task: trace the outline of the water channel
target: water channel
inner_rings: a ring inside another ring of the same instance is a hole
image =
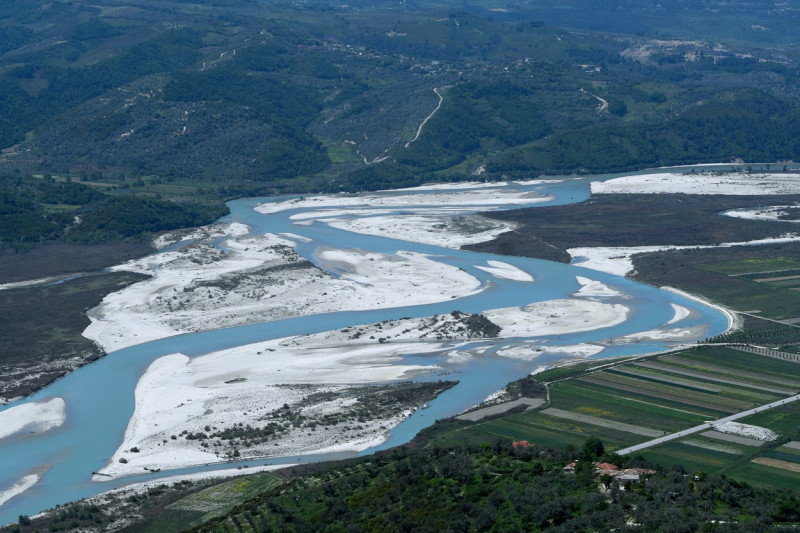
[[[330,459],[338,455],[270,458],[134,476],[109,482],[93,482],[91,473],[102,468],[119,445],[134,408],[133,392],[138,380],[150,363],[160,356],[180,352],[190,357],[268,339],[317,332],[404,317],[420,317],[457,310],[468,312],[527,305],[533,302],[569,297],[580,288],[575,276],[582,276],[602,282],[621,294],[609,302],[621,301],[632,310],[624,323],[612,327],[536,340],[551,346],[600,341],[662,327],[675,315],[672,303],[692,311],[678,325],[687,327],[702,326],[703,335],[712,336],[726,330],[727,318],[717,310],[681,296],[612,275],[563,264],[525,258],[488,255],[349,232],[323,224],[297,225],[288,218],[297,211],[288,210],[266,216],[252,209],[259,203],[278,199],[241,199],[230,203],[231,214],[222,220],[243,222],[251,227],[251,234],[291,232],[305,238],[297,243],[298,254],[313,262],[318,247],[354,248],[385,253],[407,250],[435,256],[436,260],[462,269],[482,281],[483,290],[467,297],[439,303],[355,312],[328,313],[171,337],[122,349],[76,371],[26,399],[0,408],[0,412],[22,403],[60,397],[67,403],[65,424],[40,434],[19,433],[0,440],[0,495],[26,476],[39,475],[38,483],[0,505],[0,524],[15,521],[19,515],[31,515],[59,504],[94,495],[128,483],[200,470]],[[387,441],[365,453],[407,442],[420,430],[438,418],[450,416],[476,404],[507,383],[559,359],[558,355],[543,355],[534,362],[493,356],[493,349],[527,339],[502,339],[494,341],[476,341],[475,346],[484,354],[458,366],[459,385],[444,393],[425,410],[420,410],[391,431]],[[553,198],[533,206],[576,203],[589,197],[589,178],[572,178],[554,183],[510,183],[504,188]],[[535,283],[499,278],[475,267],[493,259],[509,264],[534,276]],[[606,346],[603,357],[648,353],[667,349],[670,343],[645,341]],[[442,364],[442,356],[407,354],[406,359],[418,364]],[[462,206],[459,215],[485,210],[485,206]],[[430,194],[427,192],[390,192],[386,195]],[[614,176],[591,177],[593,181]]]

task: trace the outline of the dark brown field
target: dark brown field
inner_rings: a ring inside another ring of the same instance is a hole
[[[504,234],[497,240],[467,247],[475,251],[535,257],[545,259],[567,261],[565,249],[573,247],[598,246],[690,245],[708,245],[726,242],[737,242],[772,237],[797,230],[796,223],[747,220],[719,215],[724,211],[737,208],[790,204],[800,200],[800,196],[717,196],[673,194],[632,195],[599,195],[579,204],[522,209],[485,214],[491,218],[515,222],[523,226],[517,231]]]
[[[106,294],[120,289],[147,277],[139,274],[120,272],[116,273],[95,273],[53,285],[6,290],[0,291],[0,397],[11,398],[30,394],[78,367],[103,355],[103,351],[91,341],[81,336],[81,332],[90,324],[86,311],[100,302]]]
[[[0,251],[0,283],[16,282],[66,274],[94,271],[121,263],[127,260],[145,255],[155,250],[150,244],[143,242],[116,241],[103,244],[93,245],[58,243],[43,244],[27,252]]]

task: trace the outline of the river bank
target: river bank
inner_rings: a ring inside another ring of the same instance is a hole
[[[38,482],[10,499],[4,509],[25,511],[26,495],[46,486],[51,500],[57,501],[89,472],[98,472],[93,486],[81,486],[86,494],[101,490],[110,480],[183,467],[282,455],[371,450],[407,439],[434,420],[473,406],[516,377],[562,360],[628,352],[638,344],[616,345],[612,338],[640,331],[658,331],[677,315],[670,298],[659,300],[659,291],[572,267],[511,258],[488,257],[456,250],[462,236],[509,229],[484,222],[442,225],[441,232],[454,237],[452,249],[405,241],[406,233],[367,237],[326,224],[327,210],[342,211],[342,200],[358,212],[359,197],[338,197],[310,202],[314,220],[300,216],[296,201],[258,213],[249,202],[237,202],[231,216],[215,225],[159,239],[164,252],[123,264],[116,269],[148,274],[151,278],[109,296],[92,313],[93,323],[85,333],[113,353],[85,372],[75,373],[42,394],[64,400],[67,416],[62,426],[22,439],[35,444],[36,453],[6,468],[2,481],[12,488],[38,474]],[[400,218],[403,210],[441,208],[443,218],[470,217],[479,207],[536,204],[551,196],[545,183],[482,185],[459,190],[387,194],[386,208]],[[35,472],[51,449],[61,449],[75,438],[91,446],[63,457],[69,468],[56,486],[42,482],[66,470]],[[409,396],[394,383],[411,378],[423,389],[440,378],[468,384],[430,391],[430,409],[420,410],[421,389]],[[404,399],[378,411],[364,412],[357,406],[400,394]],[[0,448],[16,458],[23,441],[0,439]],[[691,328],[694,321],[714,318],[685,312],[676,327]],[[483,336],[469,334],[476,325]]]

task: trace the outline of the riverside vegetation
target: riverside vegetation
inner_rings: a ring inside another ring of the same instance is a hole
[[[244,0],[210,3],[160,2],[157,7],[106,0],[91,3],[35,1],[0,5],[0,228],[2,282],[96,269],[146,252],[154,232],[204,224],[225,214],[224,199],[273,193],[343,192],[413,185],[429,181],[494,180],[557,173],[611,172],[663,165],[727,161],[770,161],[777,171],[800,156],[797,51],[791,38],[797,14],[783,6],[769,11],[751,3],[694,2],[689,18],[676,0],[619,9],[616,3],[563,2],[565,9],[485,2],[441,6],[422,1],[393,9],[358,0],[340,8],[313,3],[264,5]],[[629,528],[637,531],[754,530],[799,521],[797,491],[756,487],[764,473],[740,458],[728,479],[725,472],[697,475],[670,463],[697,460],[685,447],[624,459],[608,455],[602,459],[658,470],[649,483],[620,487],[602,477],[603,493],[588,464],[598,455],[596,446],[580,447],[587,428],[575,423],[569,447],[510,447],[522,427],[511,413],[472,443],[435,442],[454,422],[441,423],[411,446],[341,465],[308,467],[285,474],[228,482],[221,491],[231,496],[211,517],[205,508],[173,505],[206,485],[151,489],[99,503],[72,504],[36,520],[23,516],[9,531],[97,529],[174,530],[196,523],[201,530],[355,530],[386,529],[559,530]],[[791,351],[796,327],[775,321],[798,317],[793,287],[748,275],[771,269],[755,265],[776,256],[796,256],[796,244],[746,250],[685,250],[637,257],[636,276],[652,283],[675,285],[749,312],[747,326],[758,330],[734,342],[769,342]],[[559,215],[564,228],[549,228],[564,244],[555,248],[531,230],[519,230],[535,255],[566,260],[566,245],[578,246],[576,218],[596,217],[584,240],[623,245],[648,244],[647,233],[662,226],[642,219],[639,233],[620,232],[611,221],[632,216],[611,198],[590,204],[580,215]],[[676,201],[628,197],[642,214],[661,211],[661,221],[691,213],[703,234],[667,225],[661,234],[698,241],[736,233],[745,225],[723,220],[709,227],[713,208],[687,209]],[[62,292],[51,308],[78,313],[128,279],[99,276],[34,293]],[[46,334],[51,344],[32,353],[54,355],[64,338]],[[791,463],[792,451],[781,443],[768,458]],[[70,313],[73,323],[59,326],[76,338],[83,325]],[[415,140],[418,127],[437,105],[436,87],[444,99]],[[575,476],[562,474],[563,464],[580,457]],[[7,292],[8,305],[27,306],[17,293]],[[73,359],[77,348],[66,342],[63,357]],[[788,487],[797,480],[789,473],[777,478]],[[84,361],[100,354],[83,346]],[[500,240],[511,254],[518,243]],[[205,504],[224,500],[212,491]],[[45,316],[31,306],[25,316]]]

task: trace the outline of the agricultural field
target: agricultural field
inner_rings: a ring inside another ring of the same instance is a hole
[[[614,451],[791,396],[800,392],[798,364],[743,352],[729,347],[706,346],[686,351],[624,362],[609,368],[593,369],[588,365],[565,377],[566,369],[558,369],[535,376],[542,382],[549,382],[550,402],[540,409],[521,412],[467,426],[455,426],[434,438],[437,442],[484,441],[499,437],[523,440],[540,445],[579,445],[591,435],[600,438],[608,451]],[[664,465],[682,464],[687,471],[723,472],[760,485],[787,486],[781,479],[791,478],[790,486],[800,486],[800,441],[800,428],[797,424],[800,404],[792,403],[737,420],[743,424],[766,428],[778,434],[780,438],[770,441],[716,430],[704,431],[639,452],[647,460]],[[780,476],[770,477],[770,470],[780,470]]]
[[[665,285],[676,287],[704,297],[733,309],[737,309],[750,314],[746,323],[755,317],[762,317],[770,321],[778,321],[788,324],[794,324],[800,316],[800,263],[797,259],[800,245],[793,243],[780,244],[741,248],[721,248],[702,250],[682,250],[639,255],[634,260],[637,280],[660,286]],[[754,327],[761,328],[777,325],[762,321]]]
[[[189,495],[169,505],[165,509],[169,511],[163,514],[165,518],[169,516],[171,511],[179,516],[182,512],[195,514],[195,523],[201,523],[217,516],[223,515],[236,506],[250,499],[263,492],[274,488],[282,484],[284,480],[270,473],[263,473],[255,475],[232,479]]]
[[[753,279],[791,270],[794,270],[800,273],[800,260],[793,257],[781,256],[773,257],[758,257],[747,259],[734,259],[711,264],[705,267],[705,269],[721,273],[727,275]]]
[[[797,423],[800,412],[800,406],[796,402],[740,419],[741,423],[770,429],[781,436],[772,442],[753,442],[730,435],[696,435],[650,449],[642,452],[646,459],[663,464],[680,463],[689,471],[698,470],[715,473],[723,473],[737,480],[764,487],[780,487],[796,490],[800,489],[800,429]]]
[[[749,280],[755,283],[762,284],[779,289],[796,290],[800,289],[800,261],[793,257],[777,256],[779,257],[760,257],[747,260],[725,261],[704,265],[704,269],[712,271],[743,280]]]

